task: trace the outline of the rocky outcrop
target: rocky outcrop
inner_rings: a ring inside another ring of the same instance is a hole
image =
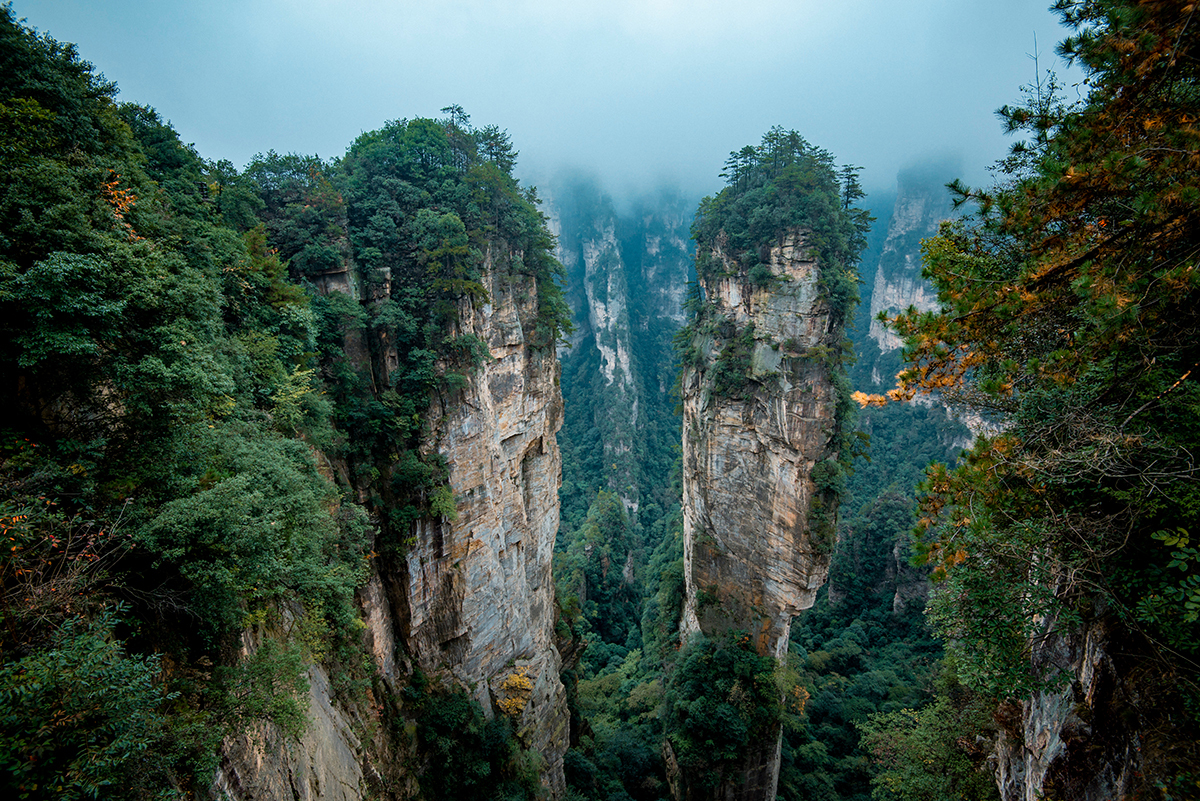
[[[545,780],[555,798],[563,793],[562,759],[567,747],[568,715],[559,674],[560,659],[553,642],[555,607],[550,563],[558,524],[558,486],[561,464],[556,435],[562,421],[562,401],[558,387],[559,367],[553,349],[532,350],[524,335],[537,312],[533,280],[488,269],[490,303],[479,309],[463,308],[459,333],[476,335],[486,343],[490,354],[457,397],[444,398],[430,414],[434,448],[448,461],[458,517],[421,524],[406,556],[398,619],[400,635],[424,672],[450,671],[464,686],[472,687],[484,711],[494,710],[493,684],[518,671],[532,682],[532,692],[516,715],[520,738],[546,760]]]
[[[1177,666],[1163,644],[1127,627],[1120,613],[1106,601],[1093,598],[1080,618],[1069,621],[1050,617],[1040,620],[1038,630],[1030,640],[1030,666],[1035,674],[1048,680],[1046,686],[1023,698],[1002,703],[994,716],[1000,727],[991,759],[1002,801],[1031,801],[1056,797],[1076,801],[1108,801],[1112,799],[1195,799],[1200,749],[1189,673]]]
[[[1109,628],[1098,621],[1077,630],[1064,631],[1047,621],[1044,626],[1046,633],[1034,646],[1035,667],[1062,680],[1060,688],[1040,690],[1018,703],[1009,702],[996,713],[997,720],[1005,724],[999,735],[994,755],[996,776],[1002,801],[1029,801],[1057,797],[1089,801],[1131,797],[1141,781],[1143,751],[1138,732],[1145,722],[1135,714],[1122,679],[1123,668],[1110,653]]]
[[[911,306],[923,311],[937,309],[936,294],[922,275],[921,240],[936,234],[941,223],[952,216],[951,197],[943,185],[944,181],[933,179],[926,172],[908,171],[898,175],[898,192],[871,287],[869,304],[870,318],[869,335],[883,353],[899,349],[902,345],[900,338],[876,318],[880,312],[894,314]],[[876,383],[890,382],[892,376],[874,376]]]
[[[424,446],[445,458],[457,509],[453,518],[425,519],[414,526],[401,558],[376,563],[376,571],[359,593],[365,641],[378,682],[370,705],[363,709],[333,694],[327,665],[309,665],[309,723],[299,742],[290,742],[270,725],[226,741],[211,795],[225,799],[343,799],[416,797],[419,788],[409,767],[419,763],[410,735],[392,735],[398,728],[383,717],[404,713],[381,699],[397,697],[414,668],[442,683],[469,690],[487,715],[509,714],[523,746],[541,755],[543,782],[552,800],[564,796],[563,757],[568,746],[569,718],[554,639],[555,608],[550,560],[559,520],[558,491],[561,465],[556,435],[563,420],[558,361],[552,348],[532,348],[527,336],[537,315],[537,292],[533,277],[510,272],[488,253],[483,274],[490,302],[478,308],[464,301],[454,335],[474,335],[487,345],[488,354],[462,385],[444,390],[426,413],[429,430]],[[349,358],[367,359],[362,341],[346,342]],[[328,282],[330,291],[350,291],[354,284],[348,277]],[[393,359],[381,353],[384,371]],[[248,633],[245,650],[257,647]]]
[[[929,596],[929,583],[926,569],[914,567],[911,563],[910,546],[906,538],[898,537],[894,543],[887,571],[887,581],[894,589],[892,604],[892,612],[897,616],[901,615],[911,606],[915,605],[922,609]]]
[[[365,797],[369,787],[383,784],[367,756],[368,751],[382,752],[386,745],[382,736],[373,742],[363,742],[361,710],[348,711],[334,700],[328,673],[321,665],[309,665],[306,677],[309,687],[307,702],[309,723],[299,741],[291,741],[273,725],[260,724],[227,739],[223,743],[221,763],[210,791],[212,797],[222,799],[296,799],[300,801],[357,801]],[[416,793],[414,783],[405,794]]]
[[[836,391],[825,351],[842,333],[831,328],[828,310],[818,291],[819,267],[802,232],[792,230],[770,252],[770,266],[780,283],[768,289],[752,287],[728,261],[727,275],[703,282],[709,319],[731,322],[730,331],[744,332],[752,324],[754,335],[748,379],[753,389],[743,397],[723,397],[714,391],[714,366],[730,337],[697,331],[703,366],[684,368],[682,383],[684,416],[683,471],[686,601],[683,623],[685,632],[715,632],[726,626],[748,630],[757,640],[759,653],[784,655],[791,617],[810,606],[827,575],[830,546],[827,527],[812,524],[825,499],[813,479],[815,465],[835,456],[830,440],[835,428]]]
[[[769,286],[754,286],[742,268],[724,253],[719,243],[711,255],[720,266],[701,281],[705,305],[695,326],[690,363],[683,368],[683,508],[686,596],[682,625],[684,638],[698,631],[711,636],[733,629],[748,631],[759,653],[782,658],[786,652],[792,616],[811,606],[828,573],[837,492],[820,480],[822,471],[834,470],[837,394],[831,349],[839,346],[842,336],[819,289],[820,268],[804,230],[786,231],[770,249],[768,262],[774,279]],[[774,799],[778,773],[778,739],[749,745],[745,770],[718,797]],[[722,371],[745,369],[732,390]]]
[[[950,166],[929,164],[901,171],[897,178],[897,195],[887,217],[886,235],[878,246],[878,259],[864,269],[864,291],[855,336],[856,363],[851,372],[856,390],[879,393],[894,388],[896,375],[903,366],[900,353],[903,344],[899,336],[878,319],[880,314],[893,316],[912,307],[924,312],[938,309],[937,293],[923,276],[922,240],[936,235],[942,223],[954,217],[952,197],[944,185],[954,171]],[[911,402],[930,409],[935,414],[946,413],[960,424],[947,427],[948,447],[967,448],[978,433],[996,433],[996,423],[965,406],[948,406],[944,397],[919,394]]]

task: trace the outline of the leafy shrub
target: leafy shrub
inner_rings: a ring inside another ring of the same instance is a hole
[[[523,751],[514,734],[510,720],[504,714],[486,718],[480,705],[459,688],[437,688],[418,672],[403,692],[405,701],[414,708],[417,720],[416,735],[426,762],[420,771],[418,780],[427,797],[441,799],[531,801],[539,797],[541,789],[533,755]]]
[[[78,618],[67,621],[54,633],[51,645],[0,667],[0,770],[14,798],[104,798],[169,797],[170,792],[149,789],[164,778],[163,752],[167,749],[168,726],[164,714],[169,697],[157,682],[158,658],[130,656],[112,634],[119,610],[110,608],[91,622]]]

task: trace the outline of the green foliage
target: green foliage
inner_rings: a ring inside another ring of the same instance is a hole
[[[417,777],[423,791],[429,798],[478,800],[529,801],[541,797],[535,755],[523,750],[513,733],[510,721],[504,714],[486,718],[477,702],[460,689],[436,687],[420,674],[415,674],[403,692],[405,703],[416,714],[416,733],[425,761]]]
[[[924,625],[919,598],[910,600],[904,611],[893,611],[893,600],[900,580],[921,582],[924,576],[896,577],[892,551],[897,541],[904,542],[911,519],[911,498],[895,497],[881,499],[843,520],[841,540],[833,556],[830,589],[822,590],[814,607],[797,620],[792,633],[792,650],[797,653],[800,679],[810,696],[803,719],[786,723],[783,736],[780,793],[786,799],[826,798],[866,801],[875,770],[862,748],[856,725],[875,713],[891,713],[907,707],[917,708],[930,700],[930,683],[941,649]]]
[[[230,732],[245,731],[251,724],[272,722],[290,739],[299,740],[307,725],[307,694],[309,690],[303,652],[298,642],[282,642],[271,635],[265,635],[246,659],[233,666],[220,666],[216,668],[211,690],[217,714]]]
[[[324,287],[353,260],[364,274],[369,302],[357,304],[338,289],[314,299],[314,315],[336,428],[345,435],[341,456],[349,462],[352,479],[379,510],[385,549],[403,548],[412,522],[430,514],[452,518],[452,494],[445,465],[422,444],[429,433],[425,414],[436,399],[455,402],[470,383],[470,373],[491,356],[485,343],[458,327],[462,311],[488,303],[492,292],[537,294],[537,314],[527,322],[526,339],[537,348],[553,347],[571,326],[558,282],[562,268],[552,256],[553,242],[532,192],[522,192],[509,172],[514,157],[505,135],[492,127],[474,131],[460,108],[448,120],[400,120],[358,137],[341,161],[330,165],[315,158],[269,152],[246,169],[262,192],[269,241],[281,257],[288,258],[293,271]],[[363,348],[371,355],[370,366],[362,359]]]
[[[430,498],[430,516],[450,521],[457,519],[457,504],[453,493],[448,486],[441,486],[434,490]]]
[[[31,319],[32,329],[17,337],[17,343],[23,349],[17,363],[22,367],[33,367],[50,358],[92,356],[98,352],[101,342],[111,340],[119,331],[120,317],[127,303],[112,292],[96,291],[104,282],[105,265],[96,257],[61,253],[55,253],[34,265],[28,272],[15,277],[11,299],[25,308]]]
[[[74,617],[56,629],[48,646],[0,667],[0,767],[13,798],[167,798],[176,796],[165,787],[167,765],[163,765],[169,731],[164,709],[170,698],[158,682],[159,660],[156,656],[142,657],[128,654],[112,633],[119,611],[109,609],[90,622]]]
[[[704,302],[699,288],[688,299],[689,322],[674,338],[675,349],[686,369],[696,372],[716,397],[746,400],[777,375],[755,368],[755,350],[768,347],[777,352],[785,345],[778,374],[802,370],[815,363],[823,366],[836,387],[837,404],[832,445],[844,465],[853,459],[850,422],[854,412],[842,365],[852,350],[844,332],[858,298],[855,265],[864,246],[872,218],[866,210],[849,207],[849,196],[862,197],[852,170],[843,174],[847,195],[843,198],[831,154],[808,143],[798,133],[775,127],[765,134],[759,147],[748,146],[731,154],[726,166],[727,185],[719,194],[702,200],[691,231],[697,245],[696,270],[702,288],[728,276],[746,287],[774,293],[795,291],[766,264],[772,247],[781,246],[788,231],[800,231],[819,264],[818,290],[830,313],[832,335],[797,353],[793,343],[758,342],[752,326],[740,327],[718,316],[716,305]],[[821,540],[832,543],[832,508],[813,519]]]
[[[732,771],[744,758],[748,744],[765,743],[778,732],[783,719],[782,689],[777,678],[778,664],[774,657],[757,655],[748,635],[743,632],[729,632],[719,640],[711,640],[698,635],[688,644],[678,658],[666,698],[665,721],[666,734],[680,766],[688,775],[698,777],[705,788],[717,787],[726,771]]]
[[[558,596],[563,599],[580,598],[580,614],[588,632],[592,632],[605,642],[626,645],[631,638],[638,638],[641,603],[641,583],[635,575],[627,575],[626,568],[634,563],[634,554],[644,547],[639,531],[631,524],[619,495],[600,490],[593,500],[586,519],[577,531],[565,534],[564,539],[570,543],[566,550],[558,552],[554,567]]]
[[[1098,629],[1141,663],[1122,674],[1131,687],[1109,735],[1146,755],[1133,792],[1155,794],[1197,762],[1200,632],[1188,605],[1193,587],[1179,581],[1183,560],[1162,545],[1157,533],[1195,530],[1200,504],[1192,457],[1200,441],[1195,380],[1199,278],[1194,267],[1200,206],[1194,58],[1197,45],[1187,14],[1174,5],[1119,0],[1064,0],[1055,7],[1075,33],[1059,48],[1087,71],[1088,97],[1071,106],[1056,96],[1053,76],[1031,88],[1023,105],[1000,110],[1010,129],[1029,135],[1000,166],[1001,184],[988,192],[953,186],[961,201],[975,203],[976,214],[924,244],[926,273],[938,291],[939,311],[905,313],[893,323],[907,342],[903,390],[939,389],[981,410],[1004,413],[1008,426],[1002,434],[980,440],[956,470],[931,470],[919,517],[923,557],[945,581],[930,610],[968,686],[1006,698],[1075,678],[1045,656],[1057,644]]]
[[[241,628],[245,616],[289,597],[303,598],[341,620],[352,616],[353,590],[365,575],[364,552],[369,543],[362,540],[362,532],[339,527],[327,510],[336,497],[317,474],[310,452],[298,441],[256,437],[254,428],[232,425],[216,431],[201,453],[215,479],[204,482],[195,493],[166,503],[138,536],[138,543],[174,564],[191,586],[192,605],[213,632],[231,632]]]
[[[873,778],[875,799],[906,801],[941,801],[950,797],[967,801],[986,801],[1000,797],[985,758],[988,750],[975,744],[975,737],[985,738],[992,726],[988,706],[960,689],[958,704],[951,700],[955,695],[942,695],[933,703],[919,710],[909,709],[877,714],[858,724],[864,746],[881,769]],[[969,742],[970,755],[961,745]]]
[[[299,437],[333,440],[317,368],[318,316],[254,218],[266,206],[229,164],[206,164],[151,108],[113,104],[114,87],[102,81],[68,47],[22,27],[7,6],[0,15],[0,58],[6,79],[0,93],[0,155],[7,175],[0,201],[0,375],[11,391],[0,397],[7,428],[0,449],[0,521],[9,540],[0,562],[0,692],[6,699],[3,754],[17,784],[40,784],[30,797],[166,797],[208,786],[219,739],[265,719],[296,736],[306,716],[302,661],[336,653],[350,662],[358,640],[353,592],[362,579],[373,533],[362,508],[345,500],[318,471],[313,452]],[[230,642],[246,625],[274,623],[253,655],[241,661]],[[292,640],[280,633],[282,609],[290,610]],[[119,621],[107,611],[118,597],[129,602]],[[332,302],[330,317],[353,318],[353,313]]]
[[[754,390],[754,379],[752,367],[752,355],[755,344],[754,326],[752,322],[730,337],[710,368],[712,376],[712,392],[718,396],[736,399],[751,396]]]
[[[752,270],[763,259],[762,252],[788,229],[800,227],[810,236],[821,267],[821,286],[836,326],[845,323],[857,296],[857,279],[852,268],[863,246],[871,219],[867,212],[844,204],[831,154],[806,142],[796,131],[785,131],[777,126],[764,134],[761,144],[731,153],[724,173],[728,186],[716,196],[703,199],[692,230],[699,254],[709,252],[717,243],[744,270]],[[696,263],[701,278],[711,278],[717,262],[703,258]],[[753,284],[767,284],[767,274],[760,269],[750,279]]]
[[[826,553],[832,550],[836,537],[836,513],[837,505],[846,489],[846,470],[836,458],[830,458],[815,464],[810,475],[815,491],[810,501],[809,522],[810,535],[819,550]]]
[[[607,667],[593,676],[579,681],[574,701],[575,711],[584,720],[578,746],[568,751],[565,768],[569,788],[584,797],[598,799],[617,797],[648,800],[663,798],[666,790],[659,750],[661,731],[660,711],[663,698],[663,681],[649,667],[640,650],[634,649],[621,658],[614,655]]]

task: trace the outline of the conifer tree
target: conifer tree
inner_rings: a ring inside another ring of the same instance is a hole
[[[1200,447],[1200,150],[1199,35],[1190,3],[1122,0],[1060,0],[1055,7],[1073,31],[1059,52],[1087,70],[1088,98],[1073,107],[1033,86],[1026,104],[1000,110],[1009,129],[1030,135],[1000,167],[1004,183],[989,192],[954,185],[960,202],[976,206],[970,222],[945,224],[940,235],[924,243],[926,274],[937,287],[940,311],[904,313],[892,323],[906,339],[908,362],[894,398],[928,390],[996,415],[1003,433],[980,439],[959,469],[935,468],[927,478],[920,525],[923,555],[943,582],[930,610],[967,684],[1001,702],[1060,687],[1074,676],[1046,656],[1054,642],[1102,629],[1117,647],[1108,656],[1128,691],[1109,708],[1092,707],[1092,730],[1124,744],[1140,741],[1140,788],[1158,798],[1195,789],[1198,741],[1200,577],[1196,576],[1200,499],[1195,456]],[[1111,756],[1098,746],[1079,758],[1074,783],[1091,781]]]

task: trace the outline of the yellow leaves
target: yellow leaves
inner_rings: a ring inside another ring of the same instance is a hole
[[[524,667],[506,677],[501,685],[501,689],[507,692],[532,692],[532,684],[528,676],[528,668]]]
[[[859,391],[851,392],[851,398],[863,408],[870,406],[881,407],[886,405],[889,399],[888,396],[876,394],[870,394]]]
[[[797,715],[803,714],[807,704],[811,697],[810,693],[806,689],[803,685],[796,683],[791,688],[789,692],[785,693],[784,700],[784,704],[788,712]]]
[[[1079,170],[1073,164],[1066,169],[1063,175],[1063,180],[1068,183],[1077,183],[1089,177],[1087,170]]]
[[[935,542],[930,545],[924,555],[925,564],[933,564],[932,577],[935,581],[940,581],[946,578],[950,570],[967,560],[970,554],[965,548],[957,547],[950,543]]]
[[[100,191],[102,199],[109,204],[117,222],[128,234],[130,241],[134,241],[142,239],[125,219],[125,215],[132,209],[137,200],[137,196],[132,189],[120,187],[121,176],[114,171],[110,170],[110,180],[101,183]]]
[[[516,717],[522,713],[532,696],[533,688],[532,682],[528,676],[529,666],[518,668],[507,676],[500,684],[498,690],[504,696],[496,702],[502,713],[510,717]]]

